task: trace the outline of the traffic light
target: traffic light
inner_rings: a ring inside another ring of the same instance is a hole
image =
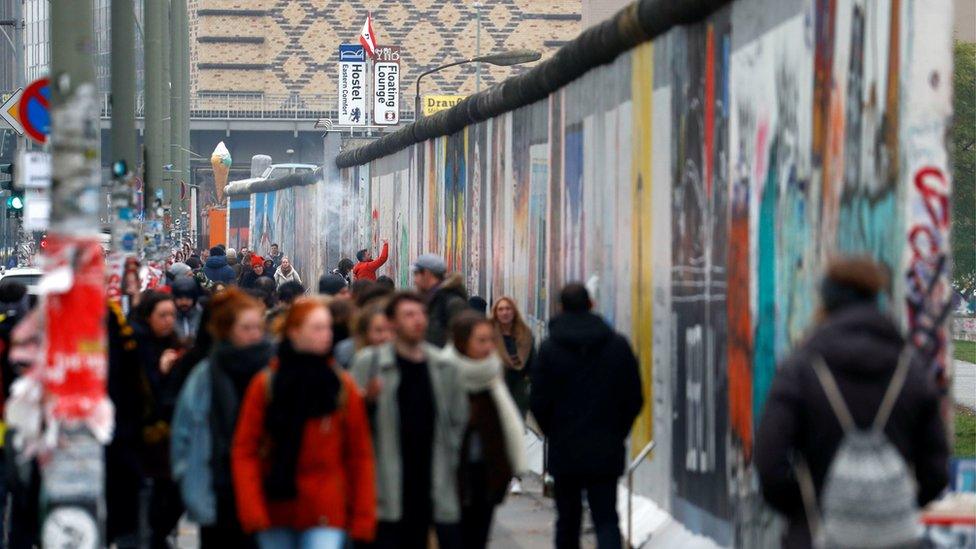
[[[23,209],[24,205],[24,201],[23,192],[19,191],[14,191],[11,196],[7,198],[7,208],[18,211]]]
[[[127,175],[128,171],[127,165],[125,161],[120,159],[112,163],[112,172],[113,178],[118,179],[122,179]]]
[[[21,190],[12,190],[10,195],[6,200],[6,214],[7,218],[19,218],[23,216],[24,200],[24,192]]]

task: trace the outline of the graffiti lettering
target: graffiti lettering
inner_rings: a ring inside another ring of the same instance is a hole
[[[927,215],[908,228],[908,240],[911,256],[906,274],[906,303],[908,311],[909,337],[930,369],[942,389],[946,389],[948,384],[945,371],[946,357],[946,337],[944,325],[951,311],[952,295],[947,271],[948,265],[946,253],[946,233],[948,225],[948,183],[941,169],[931,166],[926,166],[916,171],[913,179],[918,198]]]

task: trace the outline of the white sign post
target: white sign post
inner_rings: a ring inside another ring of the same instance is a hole
[[[375,125],[395,125],[399,122],[400,96],[399,86],[400,82],[400,46],[378,46],[376,53],[376,59],[374,63],[373,108],[373,117]]]
[[[366,98],[366,58],[364,49],[361,45],[343,44],[339,46],[339,86],[338,125],[363,126],[367,125]]]

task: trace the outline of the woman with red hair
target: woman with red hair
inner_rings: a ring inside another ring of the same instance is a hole
[[[280,345],[268,368],[257,375],[247,390],[232,448],[232,467],[239,517],[245,532],[255,532],[261,548],[343,547],[348,537],[358,541],[371,541],[376,531],[376,501],[373,456],[364,403],[352,378],[337,368],[331,354],[332,340],[332,321],[327,305],[315,298],[299,298],[279,320]]]

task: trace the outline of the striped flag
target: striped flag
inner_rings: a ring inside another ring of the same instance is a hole
[[[368,11],[367,18],[362,29],[359,40],[366,52],[371,58],[375,58],[376,54],[376,40],[372,25],[372,20],[371,15]]]

